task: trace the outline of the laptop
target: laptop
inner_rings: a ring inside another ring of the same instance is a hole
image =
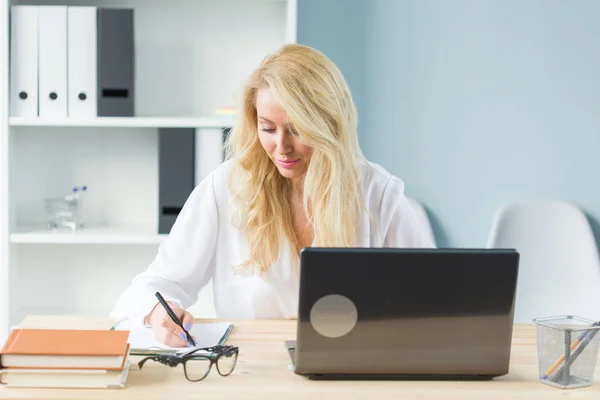
[[[296,340],[285,341],[295,373],[315,379],[475,379],[491,379],[508,373],[510,356],[519,255],[514,249],[407,249],[385,248],[304,248],[300,256],[301,265],[298,318]]]

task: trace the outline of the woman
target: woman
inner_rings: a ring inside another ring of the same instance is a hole
[[[149,325],[160,342],[177,347],[187,346],[184,333],[173,323],[155,297],[155,292],[160,291],[189,330],[194,318],[185,310],[196,302],[198,293],[212,278],[216,310],[219,318],[295,318],[297,313],[299,253],[303,247],[432,247],[419,228],[403,191],[403,182],[378,165],[368,162],[361,153],[357,136],[357,115],[347,84],[337,67],[320,52],[302,45],[286,45],[261,63],[246,83],[241,114],[228,142],[228,160],[201,182],[192,192],[167,238],[162,244],[155,259],[144,273],[138,275],[118,300],[112,315],[134,319]]]

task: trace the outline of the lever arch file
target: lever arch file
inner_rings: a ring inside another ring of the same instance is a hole
[[[15,6],[11,7],[10,80],[10,115],[15,116],[66,117],[85,118],[109,116],[135,117],[135,65],[134,10],[130,8],[105,8],[82,6]]]
[[[39,111],[39,117],[67,117],[67,6],[39,6],[39,13]]]
[[[38,117],[38,26],[39,8],[35,6],[11,6],[10,49],[10,115],[22,117]]]
[[[195,185],[197,185],[213,171],[218,168],[223,161],[223,148],[224,134],[222,128],[198,128],[195,132]]]
[[[92,118],[97,116],[97,92],[96,88],[97,66],[97,7],[68,7],[68,116],[75,118]]]
[[[125,9],[97,8],[97,116],[134,116],[135,112],[134,95],[134,14],[133,9]]]
[[[160,128],[159,133],[159,219],[158,233],[169,233],[178,215],[194,188],[194,172],[195,130],[191,128]]]

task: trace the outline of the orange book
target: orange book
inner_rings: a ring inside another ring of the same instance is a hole
[[[0,367],[5,368],[65,368],[102,369],[111,370],[122,369],[129,350],[128,337],[130,331],[96,330],[67,330],[45,329],[13,329],[6,342],[0,351]]]

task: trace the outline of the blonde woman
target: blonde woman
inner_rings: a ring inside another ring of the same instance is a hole
[[[357,115],[349,89],[340,71],[327,57],[312,48],[300,45],[287,45],[265,59],[249,78],[244,89],[240,116],[228,142],[228,160],[199,184],[190,195],[168,237],[162,244],[155,259],[146,271],[137,276],[118,301],[112,313],[116,317],[126,317],[151,326],[159,342],[178,347],[187,345],[184,334],[157,303],[155,292],[159,290],[188,329],[194,321],[192,315],[185,310],[196,302],[199,291],[212,279],[216,312],[220,318],[295,318],[297,313],[299,253],[303,247],[432,247],[419,227],[404,194],[403,182],[378,165],[365,160],[360,150],[357,135]]]

